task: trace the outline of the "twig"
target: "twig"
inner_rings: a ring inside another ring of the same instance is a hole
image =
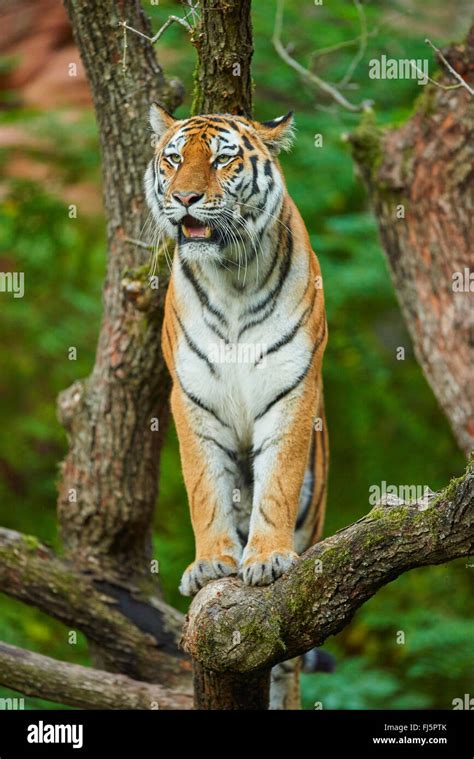
[[[317,49],[310,54],[312,61],[319,57],[321,57],[336,52],[340,50],[360,43],[362,34],[359,34],[354,38],[342,41],[333,45]],[[369,31],[367,29],[367,38],[373,37],[379,34],[382,29],[386,28],[396,15],[395,13],[391,15],[387,16],[383,23],[380,23]]]
[[[321,78],[298,63],[288,52],[282,43],[281,39],[283,15],[284,0],[278,0],[272,41],[276,51],[281,58],[303,78],[320,89],[334,99],[340,105],[353,112],[357,112],[369,108],[373,101],[366,100],[358,105],[353,104],[344,97],[336,88]]]
[[[350,81],[355,70],[365,53],[367,46],[367,42],[368,36],[366,19],[363,7],[359,0],[354,0],[354,4],[357,10],[359,18],[360,30],[359,43],[359,47],[342,79],[338,83],[338,87],[343,87]]]
[[[474,95],[474,90],[463,78],[453,67],[447,60],[440,50],[426,37],[425,41],[438,55],[441,60],[445,65],[452,75],[458,80],[459,84],[458,86],[461,86],[468,90],[471,95]],[[446,88],[436,82],[433,82],[442,88]],[[451,90],[455,87],[450,87]]]
[[[122,23],[123,27],[123,46],[122,67],[122,71],[125,72],[127,67],[126,65],[127,47],[128,49],[127,38],[127,27],[125,23],[125,22]]]
[[[360,44],[360,34],[358,36],[352,39],[342,41],[336,44],[326,47],[318,49],[310,53],[311,61],[338,51],[345,48],[353,46],[353,45]],[[371,36],[375,30],[374,30],[367,36]]]
[[[151,244],[145,243],[137,239],[133,238],[126,237],[124,241],[135,245],[138,247],[145,249],[149,251],[153,251],[155,247]]]
[[[447,91],[461,88],[461,84],[449,85],[444,85],[438,82],[430,77],[426,74],[416,65],[415,61],[411,60],[410,64],[417,74],[424,78],[431,83],[443,90]]]
[[[189,32],[193,31],[193,26],[187,20],[190,15],[193,20],[200,18],[197,12],[197,2],[194,6],[191,0],[183,0],[189,8],[188,12],[182,18],[175,15],[170,15],[154,36],[151,37],[136,29],[128,25],[125,20],[119,21],[120,25],[123,29],[123,45],[122,68],[125,73],[126,68],[127,38],[127,31],[130,31],[147,40],[152,44],[156,43],[167,29],[171,26],[172,23],[177,23],[185,28]]]
[[[152,44],[155,44],[170,25],[175,22],[183,26],[188,31],[192,31],[192,27],[186,20],[186,18],[182,18],[172,15],[171,15],[154,36],[151,37],[136,29],[128,25],[126,21],[119,22],[124,29],[135,33],[148,41]]]

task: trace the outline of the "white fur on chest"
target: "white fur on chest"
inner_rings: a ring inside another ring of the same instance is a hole
[[[300,313],[291,294],[302,277],[307,279],[308,273],[305,265],[295,263],[287,279],[285,290],[280,296],[272,313],[260,323],[248,329],[239,337],[242,327],[266,314],[266,308],[253,316],[248,314],[249,308],[265,298],[266,291],[250,295],[244,291],[238,292],[223,284],[223,276],[216,273],[207,283],[206,292],[212,310],[203,305],[194,288],[175,264],[174,273],[176,294],[182,304],[182,323],[187,337],[180,329],[175,357],[176,370],[186,391],[193,394],[216,412],[222,420],[232,428],[243,449],[251,444],[255,419],[278,394],[293,383],[307,363],[310,347],[306,333],[301,329],[283,347],[278,347],[278,342],[290,335],[299,318]],[[214,314],[213,310],[224,317],[225,324]]]

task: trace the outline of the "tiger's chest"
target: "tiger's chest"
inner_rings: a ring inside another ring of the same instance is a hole
[[[304,329],[298,329],[301,316],[291,297],[280,292],[278,299],[271,298],[272,288],[250,293],[232,291],[219,286],[219,281],[208,287],[179,272],[174,283],[177,300],[182,306],[181,313],[175,314],[176,334],[174,357],[175,372],[185,392],[191,394],[203,404],[214,409],[221,419],[234,430],[244,445],[250,442],[255,421],[278,394],[292,386],[308,359],[308,337]]]

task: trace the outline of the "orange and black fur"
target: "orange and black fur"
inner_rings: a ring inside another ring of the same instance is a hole
[[[320,537],[324,517],[328,461],[328,447],[321,372],[327,329],[320,268],[303,221],[287,190],[276,154],[291,143],[292,114],[262,124],[239,116],[213,115],[176,120],[156,104],[151,108],[151,124],[158,142],[145,179],[147,198],[160,235],[177,241],[166,301],[162,343],[165,359],[173,380],[171,400],[196,542],[196,560],[185,570],[180,587],[183,594],[193,595],[211,579],[238,574],[248,585],[268,585],[290,568],[300,554]]]

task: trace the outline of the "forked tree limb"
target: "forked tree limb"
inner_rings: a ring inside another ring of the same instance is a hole
[[[126,676],[93,669],[84,666],[62,662],[46,656],[0,642],[0,684],[17,691],[27,696],[40,698],[82,709],[157,710],[192,709],[193,700],[191,692],[173,690],[157,685],[134,680]]]
[[[182,625],[182,615],[159,599],[100,582],[94,577],[76,571],[72,565],[56,556],[49,548],[41,544],[36,538],[0,528],[0,591],[37,608],[58,620],[73,630],[80,630],[91,643],[101,647],[110,658],[106,659],[107,668],[114,672],[119,671],[137,679],[185,687],[190,678],[190,665],[177,645]]]
[[[248,588],[235,579],[219,580],[209,584],[197,595],[190,609],[183,639],[184,648],[207,669],[222,673],[241,673],[265,669],[281,661],[297,656],[321,644],[348,624],[356,611],[383,586],[413,568],[445,562],[474,553],[474,467],[471,463],[464,475],[452,483],[441,493],[418,503],[376,507],[363,518],[308,550],[290,572],[271,586],[264,588]]]

